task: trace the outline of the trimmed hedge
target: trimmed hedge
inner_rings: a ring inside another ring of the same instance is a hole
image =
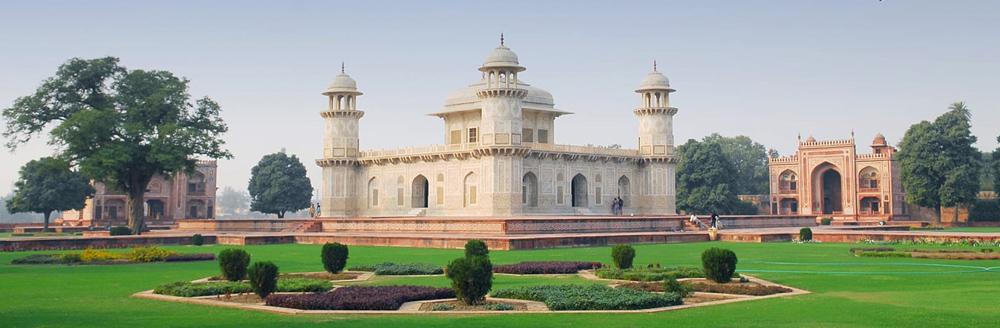
[[[636,310],[679,305],[683,303],[680,296],[673,293],[657,294],[627,289],[614,289],[605,285],[537,285],[525,287],[497,290],[491,293],[491,297],[527,300],[544,302],[550,310],[556,311],[575,310]]]
[[[775,294],[792,292],[792,290],[786,287],[765,285],[747,284],[694,284],[693,287],[694,291],[703,292],[719,293],[745,295],[756,296],[763,296]]]
[[[629,245],[615,245],[612,249],[612,258],[616,266],[621,269],[627,269],[632,268],[633,264],[633,260],[635,256],[635,251],[633,247]]]
[[[676,278],[671,277],[664,281],[663,290],[667,292],[674,293],[682,297],[686,297],[690,295],[694,292],[694,288],[691,283],[686,282],[684,283],[679,282]]]
[[[735,253],[730,250],[713,247],[702,252],[702,262],[706,278],[719,283],[725,283],[730,281],[735,272],[738,259]]]
[[[321,252],[321,259],[325,269],[327,272],[335,274],[343,270],[346,265],[349,253],[349,250],[347,246],[339,243],[325,243]]]
[[[62,264],[66,263],[61,255],[57,254],[53,255],[41,255],[38,254],[34,255],[30,255],[12,260],[11,264],[39,265],[50,264]]]
[[[489,252],[488,248],[484,241],[476,239],[472,239],[474,240],[469,240],[465,246],[465,257],[484,256],[488,256]]]
[[[232,282],[228,281],[197,283],[193,283],[185,281],[162,284],[154,288],[154,293],[173,296],[188,297],[223,295],[228,292],[232,294],[252,291],[250,284],[245,282]],[[278,278],[275,292],[324,292],[329,291],[332,287],[332,283],[327,280],[303,278]]]
[[[446,276],[452,280],[452,286],[457,296],[458,300],[470,305],[474,305],[483,301],[492,287],[493,275],[493,268],[488,256],[473,256],[471,257],[463,257],[453,260],[448,266]]]
[[[256,262],[248,268],[248,281],[254,293],[263,298],[265,298],[277,289],[277,283],[279,268],[272,261],[265,261],[263,262]]]
[[[125,235],[131,235],[132,231],[128,227],[124,226],[117,226],[110,229],[109,234],[110,236]]]
[[[196,246],[200,246],[203,245],[204,241],[204,237],[200,234],[194,234],[192,237],[191,241],[192,245]]]
[[[601,278],[606,279],[626,280],[635,281],[661,281],[672,277],[677,279],[686,278],[705,278],[704,270],[700,268],[679,266],[681,267],[645,269],[640,268],[628,269],[616,269],[612,268],[596,270],[595,275]]]
[[[457,297],[455,293],[451,288],[441,288],[418,286],[349,286],[335,289],[329,292],[323,293],[294,295],[276,294],[272,295],[266,299],[266,305],[307,310],[398,310],[403,303],[412,301],[444,299]]]
[[[403,263],[383,262],[383,263],[372,265],[358,265],[350,267],[349,270],[354,271],[360,271],[373,272],[377,275],[435,275],[444,273],[442,267],[434,264],[426,263]]]
[[[1000,200],[994,199],[977,199],[969,212],[969,220],[979,222],[995,222],[1000,221]]]
[[[530,261],[521,263],[493,266],[493,273],[520,274],[574,274],[581,270],[593,269],[598,263],[593,262],[564,261]]]
[[[241,249],[228,248],[221,251],[219,255],[219,263],[221,271],[228,281],[239,281],[246,277],[247,268],[250,262],[250,254]]]
[[[166,262],[176,262],[199,261],[213,261],[217,259],[215,254],[209,253],[195,253],[191,254],[171,254],[162,259]]]
[[[895,248],[885,247],[879,247],[875,248],[851,248],[849,252],[854,253],[858,251],[869,251],[884,252],[888,252],[895,251]]]
[[[802,241],[811,241],[813,236],[811,228],[805,227],[804,227],[800,229],[799,236],[799,240]]]
[[[912,257],[912,254],[907,252],[891,251],[857,251],[853,253],[857,257],[878,257],[901,258],[908,258]]]

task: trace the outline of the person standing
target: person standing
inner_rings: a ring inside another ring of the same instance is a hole
[[[309,209],[309,216],[310,218],[314,218],[316,215],[316,205],[312,203]]]
[[[612,202],[613,215],[617,215],[619,214],[618,201],[617,203],[618,197],[616,196],[612,201]]]
[[[320,203],[317,203],[316,206],[316,216],[317,218],[321,216],[321,207]]]
[[[624,203],[623,199],[619,197],[617,201],[618,209],[618,213],[619,215],[623,215],[623,209]]]
[[[717,211],[713,210],[711,216],[711,228],[713,228],[717,229],[717,227],[719,216],[716,212]]]

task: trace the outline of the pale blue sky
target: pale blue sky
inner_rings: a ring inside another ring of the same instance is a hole
[[[16,97],[29,94],[62,63],[73,57],[119,56],[127,68],[167,70],[190,79],[193,97],[208,95],[220,103],[228,126],[227,146],[237,157],[219,164],[219,186],[246,187],[251,167],[264,155],[284,148],[302,158],[318,191],[320,171],[313,160],[321,155],[323,98],[320,94],[339,71],[342,59],[364,95],[359,98],[359,109],[368,112],[361,122],[361,146],[367,150],[443,143],[442,121],[424,114],[442,109],[445,95],[479,79],[478,65],[497,44],[500,31],[528,70],[519,77],[554,94],[557,108],[577,113],[557,119],[557,144],[620,144],[635,149],[637,122],[631,111],[640,103],[634,91],[655,60],[677,90],[671,104],[679,108],[674,131],[677,144],[715,132],[730,136],[743,134],[787,156],[795,151],[797,133],[822,139],[848,139],[853,128],[860,145],[865,145],[880,131],[895,145],[911,124],[940,116],[951,102],[966,101],[973,113],[973,130],[981,150],[994,150],[1000,130],[1000,1],[841,0],[837,1],[598,1],[384,2],[380,1],[250,2],[171,1],[147,4],[137,1],[17,1],[0,4],[0,107],[8,108]],[[0,153],[0,194],[8,194],[21,164],[53,152],[44,142],[47,135],[13,153]],[[615,133],[594,133],[608,128]]]

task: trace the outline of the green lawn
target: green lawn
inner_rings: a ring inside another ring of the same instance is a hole
[[[1000,232],[1000,227],[953,227],[949,228],[945,228],[940,231],[951,232],[974,232],[991,233]]]
[[[682,265],[699,266],[701,250],[715,246],[733,249],[740,257],[739,272],[761,271],[821,271],[829,273],[773,272],[752,273],[759,277],[813,291],[813,294],[650,314],[559,314],[489,315],[286,315],[131,298],[131,293],[151,289],[161,283],[199,278],[219,274],[216,262],[99,266],[15,266],[9,264],[12,259],[33,253],[0,253],[0,327],[57,326],[132,327],[243,327],[250,326],[313,327],[317,324],[358,327],[494,327],[635,327],[658,326],[691,327],[898,327],[992,326],[1000,320],[1000,311],[996,311],[995,295],[1000,294],[999,275],[976,268],[1000,265],[997,261],[973,261],[882,258],[854,258],[848,251],[850,247],[867,247],[855,244],[729,243],[712,242],[637,246],[636,265],[659,263],[668,266]],[[348,265],[384,262],[428,262],[442,265],[462,254],[461,250],[371,247],[352,246]],[[319,257],[320,245],[243,246],[256,260],[274,261],[283,272],[322,271]],[[567,260],[611,262],[609,247],[522,251],[491,251],[494,263],[503,264],[529,260]],[[591,283],[570,275],[551,278],[496,276],[494,289],[542,283]],[[439,277],[379,279],[374,284],[410,284],[448,286],[448,279]],[[217,252],[229,246],[183,246],[167,248],[184,252]],[[962,265],[970,268],[942,266],[915,266],[907,264]],[[770,262],[812,263],[808,266]],[[964,271],[968,273],[944,273],[949,271]]]

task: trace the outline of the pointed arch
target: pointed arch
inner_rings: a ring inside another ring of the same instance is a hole
[[[379,192],[378,181],[377,177],[371,177],[368,182],[368,192],[367,190],[368,201],[367,202],[368,208],[378,207],[379,203]]]
[[[417,175],[413,180],[411,190],[411,199],[412,197],[411,206],[414,208],[428,208],[428,196],[429,182],[425,176],[421,175]]]
[[[529,172],[525,174],[522,180],[522,205],[530,207],[538,207],[538,183],[536,175],[532,172]]]
[[[839,214],[843,212],[844,204],[843,189],[844,183],[841,169],[835,165],[828,162],[824,162],[814,168],[811,175],[813,202],[813,207],[814,213],[833,214]]]
[[[478,202],[478,175],[474,172],[469,172],[465,177],[463,181],[463,199],[464,197],[463,205],[464,207],[475,206]]]
[[[630,198],[631,192],[631,187],[630,180],[627,176],[623,175],[618,179],[618,195],[623,201],[623,206],[626,207],[630,206],[631,196]]]
[[[571,193],[572,207],[588,207],[588,197],[587,192],[588,190],[586,177],[582,174],[576,174],[571,181]]]

